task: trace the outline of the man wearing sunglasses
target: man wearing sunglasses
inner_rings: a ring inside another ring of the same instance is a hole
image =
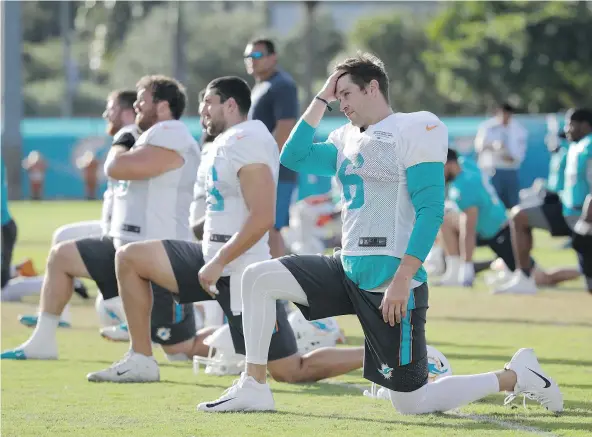
[[[251,95],[252,104],[247,118],[263,122],[274,137],[281,151],[299,115],[299,109],[296,83],[290,75],[278,67],[277,58],[274,43],[267,39],[255,39],[247,45],[244,54],[245,65],[247,73],[253,76],[256,82]],[[280,165],[280,169],[277,195],[275,225],[269,232],[269,243],[272,257],[276,258],[285,255],[285,246],[280,231],[284,227],[289,225],[289,208],[291,200],[297,181],[297,174],[285,167]]]

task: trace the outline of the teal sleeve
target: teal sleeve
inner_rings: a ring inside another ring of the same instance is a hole
[[[336,172],[337,150],[336,146],[332,143],[328,142],[318,143],[313,143],[315,129],[301,118],[292,131],[282,150],[280,157],[281,164],[290,169],[297,172],[322,176],[334,176]]]
[[[421,163],[408,168],[406,172],[409,194],[416,213],[416,221],[410,237],[406,253],[419,259],[423,262],[431,249],[443,220],[444,214],[445,185],[444,172],[444,164],[431,162],[429,163]]]
[[[479,202],[478,198],[475,194],[474,188],[469,188],[464,190],[463,190],[461,194],[456,201],[458,207],[461,211],[465,211],[470,208],[477,207]]]

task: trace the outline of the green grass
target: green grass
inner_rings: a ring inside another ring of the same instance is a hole
[[[73,297],[73,330],[59,330],[60,361],[50,362],[2,362],[2,435],[7,436],[255,436],[317,436],[520,436],[546,432],[563,436],[590,436],[592,432],[592,298],[584,289],[579,279],[556,290],[546,290],[535,296],[491,296],[481,281],[473,290],[431,287],[428,340],[448,357],[456,374],[483,372],[500,368],[519,347],[534,347],[544,368],[561,384],[565,398],[565,412],[557,418],[529,401],[528,409],[503,407],[503,394],[496,395],[459,410],[472,418],[449,414],[412,417],[398,415],[388,402],[369,400],[355,388],[326,383],[295,385],[272,382],[278,412],[271,414],[244,414],[208,415],[196,413],[195,406],[199,401],[216,399],[233,378],[194,375],[189,364],[167,364],[160,350],[155,352],[161,365],[161,383],[141,385],[93,384],[86,382],[85,373],[103,368],[122,356],[128,345],[104,342],[97,334],[97,322],[92,302]],[[43,267],[53,230],[59,225],[99,217],[99,202],[11,203],[11,209],[19,226],[19,238],[14,260],[32,257],[37,267]],[[16,315],[36,311],[36,299],[22,303],[2,304],[2,348],[13,347],[25,340],[31,331],[17,323]],[[545,266],[576,265],[572,252],[559,249],[561,242],[541,235],[536,236],[536,259]],[[342,317],[338,320],[344,328],[350,344],[362,345],[363,337],[358,323],[353,317]],[[359,371],[339,378],[340,382],[367,385]],[[480,259],[491,255],[481,248],[478,253]],[[510,430],[512,423],[524,428]]]

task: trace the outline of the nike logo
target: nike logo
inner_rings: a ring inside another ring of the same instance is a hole
[[[549,380],[542,375],[535,371],[529,368],[527,369],[529,370],[535,374],[542,379],[545,383],[544,389],[550,387],[551,383]]]
[[[426,126],[426,131],[430,131],[438,127],[438,125],[435,125],[431,126]]]
[[[229,399],[228,399],[212,403],[210,403],[206,404],[206,407],[211,408],[212,408],[225,403],[234,399],[236,398],[231,398]]]
[[[117,373],[117,376],[121,376],[129,372],[132,369],[129,369],[121,372],[119,371],[115,372]]]

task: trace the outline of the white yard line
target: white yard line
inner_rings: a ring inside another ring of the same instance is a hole
[[[548,437],[560,437],[559,435],[534,427],[497,419],[488,416],[464,413],[458,410],[454,410],[443,414],[451,415],[479,422],[484,422],[493,424],[503,428],[527,432],[536,435]],[[362,392],[370,388],[370,383],[365,386],[358,384],[352,384],[339,381],[332,379],[328,379],[319,382],[357,390]]]

